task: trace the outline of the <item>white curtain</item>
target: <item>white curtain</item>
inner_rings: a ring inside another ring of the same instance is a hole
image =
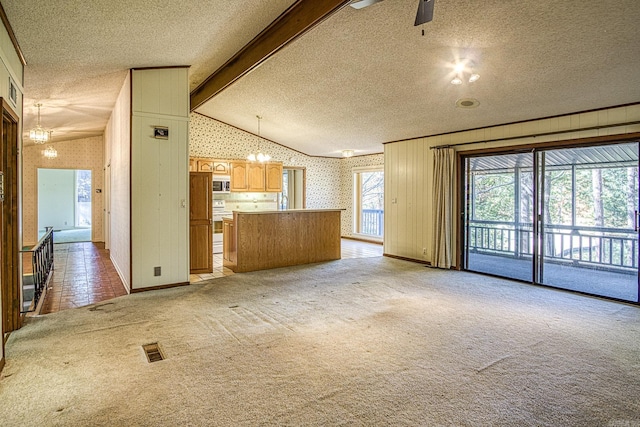
[[[432,267],[444,268],[449,269],[452,264],[452,217],[454,170],[454,162],[455,152],[453,148],[434,149],[433,176],[433,224],[432,259],[431,263]]]

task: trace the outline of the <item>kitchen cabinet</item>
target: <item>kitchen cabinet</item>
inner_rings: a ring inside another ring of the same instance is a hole
[[[271,162],[265,164],[265,192],[282,192],[283,167],[282,163]]]
[[[224,161],[214,160],[213,163],[213,171],[214,175],[230,175],[230,165],[228,161]]]
[[[231,161],[230,164],[230,191],[249,191],[248,179],[247,161]]]
[[[197,163],[198,171],[199,172],[213,172],[214,166],[214,161],[211,159],[198,159]]]
[[[265,165],[261,163],[248,162],[247,168],[248,174],[248,191],[257,192],[265,192]]]
[[[282,192],[282,177],[283,167],[281,162],[272,162],[264,163],[245,161],[230,161],[231,191],[236,192],[248,191],[253,192]]]
[[[190,158],[189,161],[189,172],[197,172],[197,159],[195,158]]]

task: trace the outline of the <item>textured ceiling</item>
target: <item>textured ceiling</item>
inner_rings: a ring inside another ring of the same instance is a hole
[[[609,0],[598,5],[580,0],[436,0],[433,21],[421,27],[413,27],[418,0],[386,0],[358,11],[347,6],[196,110],[201,113],[255,133],[258,115],[262,115],[261,136],[311,155],[339,156],[342,149],[354,149],[357,155],[382,151],[383,142],[612,106],[640,101],[640,3],[636,0]],[[268,2],[218,0],[202,2],[155,1],[1,0],[28,61],[25,73],[25,130],[35,123],[33,103],[43,102],[42,124],[55,129],[54,138],[102,133],[128,67],[191,65],[190,77],[192,89],[281,13],[294,1],[272,0]],[[451,85],[453,61],[460,58],[474,61],[480,79],[473,84]],[[468,97],[479,99],[480,105],[477,109],[456,109],[455,100]],[[35,24],[32,16],[47,16]]]
[[[190,65],[190,85],[192,89],[214,71],[292,4],[295,0],[270,0],[266,2],[239,0],[182,1],[178,0],[1,0],[27,62],[25,69],[25,131],[34,126],[37,119],[36,103],[43,103],[41,113],[43,126],[54,130],[54,140],[70,139],[101,134],[104,130],[128,69],[142,67]]]
[[[307,153],[321,155],[338,155],[341,149],[355,149],[357,154],[382,151],[382,142],[448,132],[640,101],[640,3],[636,0],[610,0],[598,7],[582,0],[483,0],[436,0],[433,22],[424,25],[425,37],[421,35],[422,27],[412,27],[418,3],[413,0],[386,0],[361,10],[347,7],[198,110],[204,114],[255,132],[257,114],[262,115],[261,132],[263,136]],[[453,61],[460,58],[473,60],[481,77],[476,83],[451,86]],[[456,100],[466,97],[477,98],[481,105],[475,109],[455,108]]]

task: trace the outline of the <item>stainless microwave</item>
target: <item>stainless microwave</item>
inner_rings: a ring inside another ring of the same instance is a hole
[[[229,193],[230,191],[230,177],[228,176],[214,176],[213,181],[213,192],[216,193]]]

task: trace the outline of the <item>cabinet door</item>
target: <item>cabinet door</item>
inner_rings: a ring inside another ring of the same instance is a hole
[[[197,161],[198,167],[198,171],[201,172],[213,172],[213,160],[203,159],[201,159]]]
[[[214,161],[213,164],[213,171],[214,175],[230,175],[230,171],[229,162],[223,161]]]
[[[266,166],[265,176],[266,178],[265,187],[265,191],[270,192],[281,192],[282,190],[283,167],[282,163],[267,163]]]
[[[242,161],[235,161],[230,163],[230,181],[231,191],[248,191],[248,183],[247,179],[248,175],[247,166],[246,162]]]
[[[197,172],[197,159],[195,158],[190,158],[189,161],[189,171],[192,172]]]
[[[248,187],[249,191],[258,192],[265,192],[265,169],[264,164],[260,163],[248,163]]]

